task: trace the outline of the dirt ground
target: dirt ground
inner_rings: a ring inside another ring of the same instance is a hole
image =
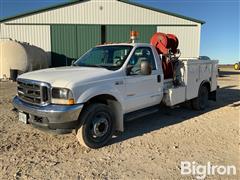
[[[57,135],[46,133],[24,124],[18,121],[17,114],[12,111],[11,99],[16,93],[16,84],[9,82],[0,82],[0,179],[108,179],[193,179],[195,176],[182,176],[180,173],[180,165],[181,161],[194,161],[202,165],[206,165],[208,161],[215,165],[235,165],[237,168],[237,175],[233,176],[209,176],[205,179],[240,179],[239,171],[240,153],[240,138],[239,134],[240,118],[240,74],[236,71],[226,69],[221,71],[221,75],[218,82],[220,86],[217,102],[210,102],[209,108],[202,112],[194,111],[187,107],[181,107],[172,109],[168,108],[163,108],[161,112],[131,122],[125,123],[125,132],[111,141],[109,145],[97,150],[89,150],[79,145],[74,134],[61,135]]]

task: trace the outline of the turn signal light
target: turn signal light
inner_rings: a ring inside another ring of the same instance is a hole
[[[68,99],[67,103],[68,105],[72,105],[76,103],[75,102],[74,99]]]

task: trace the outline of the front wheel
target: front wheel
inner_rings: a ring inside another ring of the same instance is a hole
[[[196,110],[203,110],[207,107],[208,103],[208,90],[206,86],[201,86],[199,90],[198,97],[194,99],[190,102],[192,102],[192,108]]]
[[[113,114],[111,110],[107,105],[103,104],[92,104],[85,108],[85,110],[81,113],[83,113],[80,117],[81,125],[81,126],[76,129],[76,136],[81,145],[85,146],[86,147],[95,149],[98,148],[103,147],[111,138],[113,134],[114,127],[113,120]]]

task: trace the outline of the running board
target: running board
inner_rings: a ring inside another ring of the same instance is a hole
[[[128,113],[124,115],[124,121],[131,121],[142,117],[145,116],[155,113],[159,111],[159,105],[155,106],[154,106],[142,109],[132,112]]]

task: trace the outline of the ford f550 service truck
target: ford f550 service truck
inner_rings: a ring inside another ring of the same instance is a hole
[[[53,68],[26,73],[19,76],[17,80],[18,85],[17,90],[17,94],[13,100],[13,105],[19,110],[19,120],[31,124],[36,127],[55,131],[70,130],[76,129],[76,137],[82,145],[92,148],[98,148],[103,146],[111,139],[114,132],[124,131],[124,121],[133,119],[161,110],[160,104],[164,104],[167,106],[174,106],[183,102],[190,101],[194,109],[203,110],[207,105],[209,99],[216,100],[217,78],[217,61],[209,60],[187,59],[179,59],[177,55],[181,52],[177,49],[178,41],[175,36],[170,34],[156,33],[151,40],[151,44],[143,43],[130,43],[110,44],[100,45],[92,48],[70,66],[66,67]],[[135,40],[134,32],[131,39]]]

